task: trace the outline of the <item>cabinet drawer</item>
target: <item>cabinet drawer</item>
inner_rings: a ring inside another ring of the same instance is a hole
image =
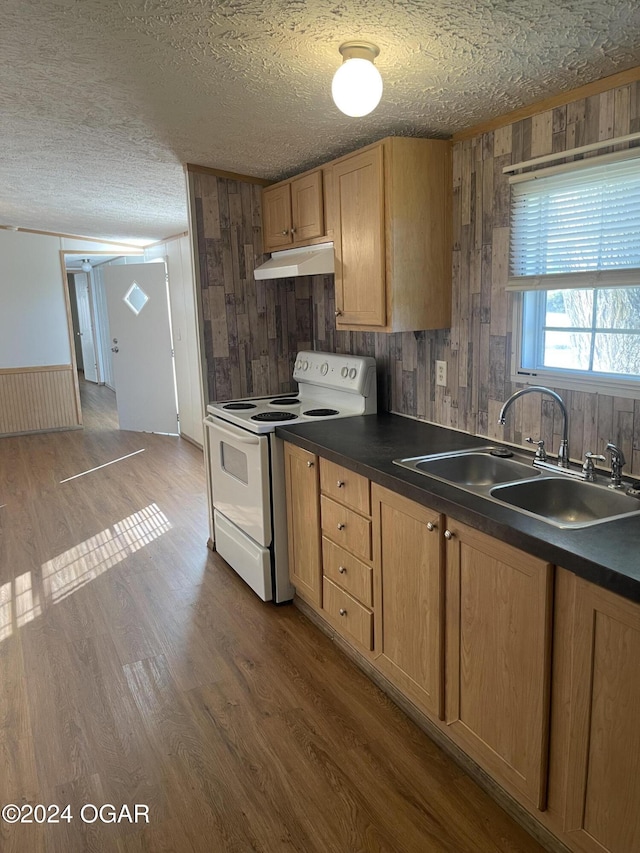
[[[343,503],[363,514],[370,515],[370,497],[369,480],[341,466],[322,458],[320,462],[320,476],[322,492]]]
[[[371,560],[371,521],[362,517],[355,512],[322,495],[321,500],[321,525],[323,534],[353,554],[366,560]]]
[[[343,629],[345,633],[350,635],[367,650],[372,650],[373,646],[372,638],[373,620],[372,612],[357,602],[354,598],[325,577],[323,581],[323,608]]]
[[[372,607],[372,568],[359,561],[348,552],[323,536],[322,541],[323,565],[323,572],[325,576],[333,581],[368,607]]]

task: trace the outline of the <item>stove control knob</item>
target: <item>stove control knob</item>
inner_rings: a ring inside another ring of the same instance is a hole
[[[302,366],[302,362],[299,358],[296,362],[295,367],[298,370],[300,370]]]
[[[309,362],[305,360],[302,366],[303,370],[305,370],[305,371],[309,369]]]
[[[349,378],[354,379],[355,379],[357,372],[356,368],[351,368],[349,371]]]
[[[320,371],[323,376],[327,374],[328,372],[328,364],[329,363],[325,362],[321,365]]]
[[[341,375],[343,378],[347,378],[348,374],[348,369],[346,366],[341,369]]]

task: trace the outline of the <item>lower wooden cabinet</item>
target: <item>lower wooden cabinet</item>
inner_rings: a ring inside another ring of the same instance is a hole
[[[565,615],[568,645],[559,652],[567,656],[568,670],[571,674],[569,694],[568,733],[563,757],[552,753],[552,761],[563,761],[565,782],[563,820],[564,840],[572,849],[586,853],[631,853],[640,849],[640,606],[577,577],[569,576],[574,585],[573,604]]]
[[[434,717],[442,717],[443,689],[443,576],[441,518],[439,514],[375,484],[372,488],[372,513],[374,529],[375,613],[375,628],[376,666],[419,707]]]
[[[339,624],[340,634],[347,634],[368,652],[373,646],[373,618],[371,610],[365,607],[355,598],[335,583],[326,577],[323,578],[323,608],[330,617]]]
[[[322,618],[489,775],[575,853],[640,853],[640,606],[561,569],[365,479],[348,472],[295,446],[285,445],[290,574],[298,592]]]
[[[506,788],[538,809],[545,808],[549,725],[549,691],[551,668],[551,620],[553,567],[545,562],[465,525],[447,518],[446,543],[446,721],[449,736]]]
[[[322,603],[322,574],[320,518],[319,471],[318,457],[290,443],[285,443],[284,453],[285,465],[285,481],[287,512],[289,570],[291,582],[302,597],[319,607]]]

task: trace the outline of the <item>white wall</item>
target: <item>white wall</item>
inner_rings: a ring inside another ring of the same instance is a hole
[[[0,229],[0,368],[71,364],[71,358],[65,296],[65,287],[59,253],[61,246],[61,238]]]
[[[145,259],[150,261],[159,258],[166,258],[168,272],[170,305],[173,337],[180,426],[182,434],[202,446],[204,437],[202,421],[204,410],[200,372],[199,351],[190,240],[186,235],[145,249]]]

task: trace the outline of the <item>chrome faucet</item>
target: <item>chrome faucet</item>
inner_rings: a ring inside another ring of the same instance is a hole
[[[519,390],[512,394],[503,405],[499,414],[498,423],[505,425],[506,419],[506,413],[512,404],[516,400],[526,394],[536,392],[550,396],[557,402],[560,407],[563,417],[563,423],[562,438],[558,452],[558,457],[557,466],[564,468],[569,468],[568,426],[568,415],[565,403],[557,393],[552,390],[542,386],[530,386]]]
[[[624,488],[622,481],[622,470],[626,460],[622,451],[610,441],[606,446],[605,451],[611,452],[611,480],[609,484],[609,488],[616,489],[620,489]]]

